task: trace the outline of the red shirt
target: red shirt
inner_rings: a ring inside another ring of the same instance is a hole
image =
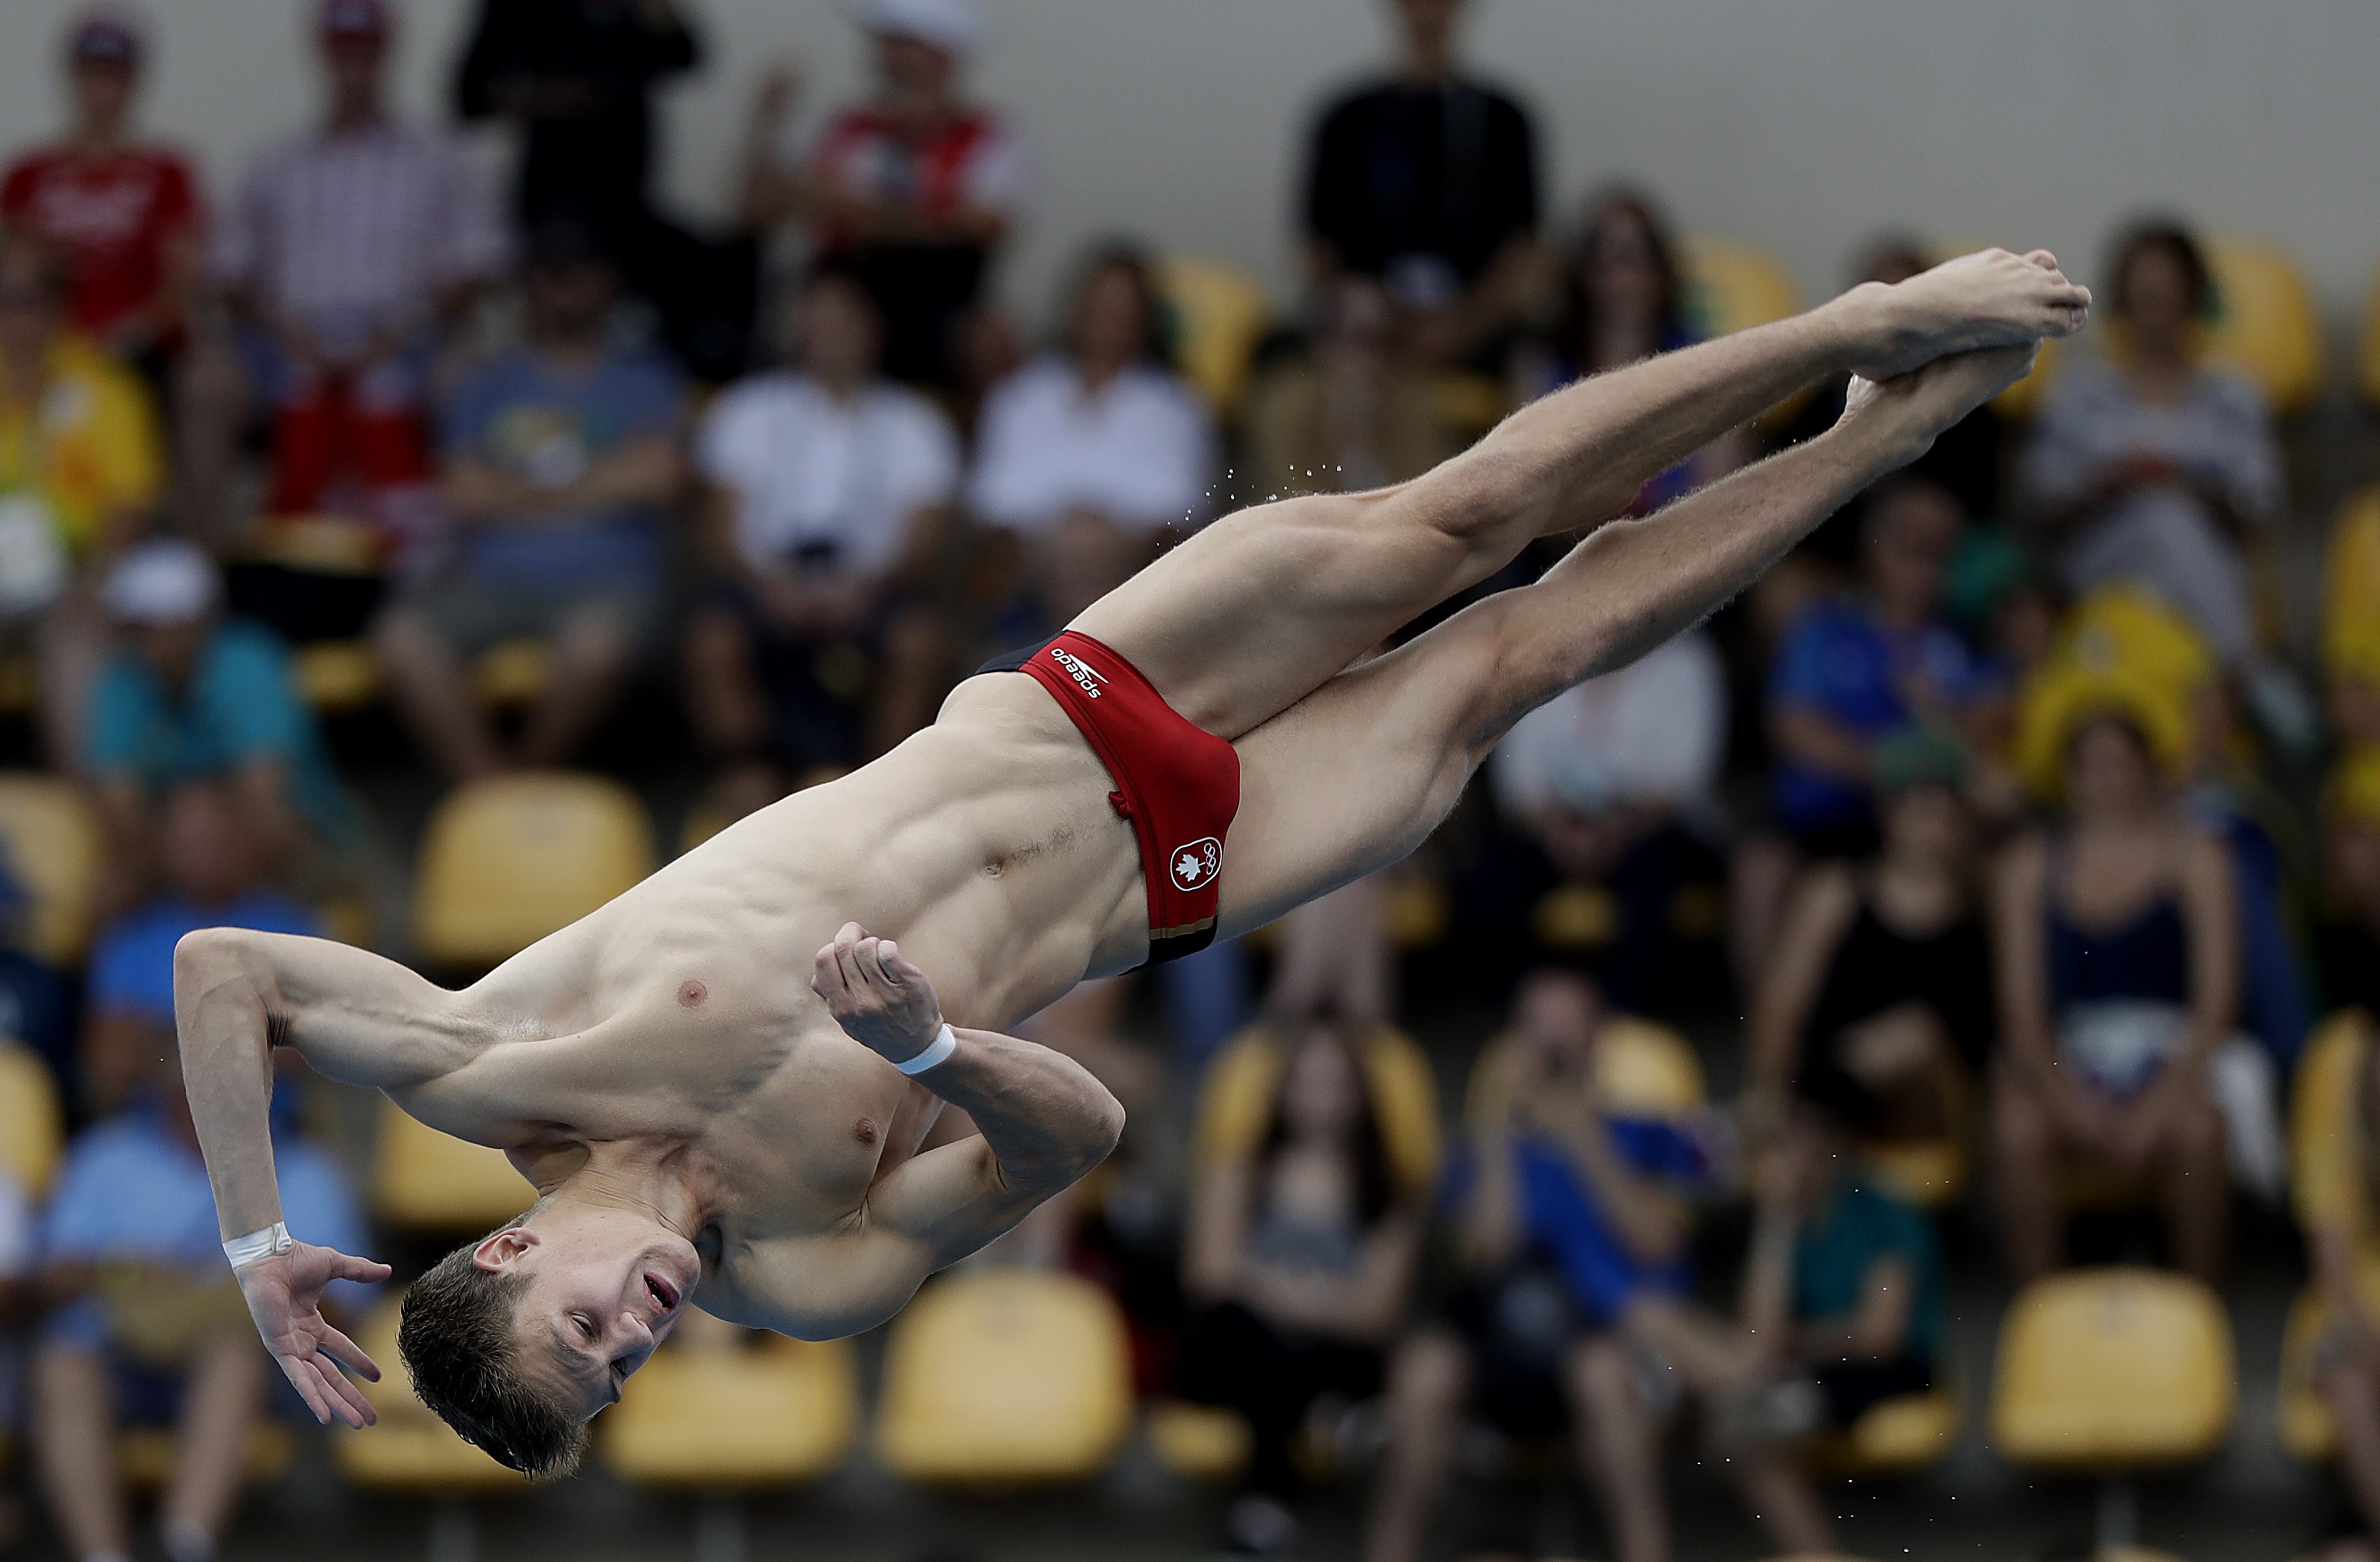
[[[964,208],[1012,211],[1021,201],[1024,179],[1022,145],[998,118],[982,110],[962,109],[929,126],[915,126],[870,105],[843,112],[825,128],[812,153],[813,165],[828,183],[936,218]],[[848,246],[845,235],[829,234],[825,248],[836,251]]]
[[[0,217],[52,244],[66,257],[69,274],[69,310],[76,327],[103,341],[128,318],[152,308],[164,279],[164,247],[171,238],[193,233],[200,217],[196,183],[183,160],[170,150],[130,148],[96,159],[72,146],[36,150],[12,165],[0,184]]]

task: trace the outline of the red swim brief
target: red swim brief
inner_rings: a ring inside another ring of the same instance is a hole
[[[1109,800],[1135,830],[1144,870],[1149,932],[1148,965],[1180,958],[1205,948],[1214,939],[1224,844],[1239,801],[1239,761],[1232,746],[1174,712],[1142,674],[1121,655],[1094,639],[1070,630],[1041,645],[996,659],[980,671],[1025,671],[1051,693],[1100,758],[1116,786]]]

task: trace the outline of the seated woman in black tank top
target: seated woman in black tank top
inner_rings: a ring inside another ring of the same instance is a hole
[[[1864,864],[1829,864],[1808,873],[1790,906],[1785,931],[1755,995],[1748,1041],[1755,1116],[1773,1119],[1787,1096],[1823,1074],[1848,1074],[1878,1104],[1880,1138],[1925,1138],[1947,1130],[1946,1072],[1959,1063],[1979,1071],[1993,1031],[1989,955],[1973,870],[1971,821],[1960,788],[1967,773],[1965,751],[1950,738],[1913,732],[1879,747],[1876,781],[1883,849]]]
[[[2231,1195],[2224,1117],[2209,1082],[2210,1065],[2237,1025],[2240,964],[2229,860],[2220,841],[2196,826],[2172,798],[2144,716],[2114,705],[2078,713],[2065,745],[2067,816],[2056,828],[2011,846],[1995,877],[1993,922],[2006,1066],[1997,1070],[1992,1108],[1998,1196],[2011,1265],[2022,1281],[2050,1272],[2061,1260],[2064,1213],[2061,1172],[2077,1165],[2103,1168],[2143,1186],[2167,1215],[2168,1245],[2179,1265],[2209,1280],[2217,1276],[2225,1249]]]

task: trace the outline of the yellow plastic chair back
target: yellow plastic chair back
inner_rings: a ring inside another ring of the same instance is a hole
[[[2363,489],[2349,500],[2332,526],[2323,571],[2324,608],[2322,648],[2325,671],[2334,677],[2352,677],[2380,689],[2380,487]]]
[[[2017,1296],[2002,1324],[1990,1416],[1990,1440],[1996,1451],[2014,1463],[2045,1470],[2107,1472],[2143,1470],[2196,1461],[2215,1452],[2230,1431],[2238,1393],[2231,1326],[2220,1299],[2201,1282],[2176,1274],[2138,1268],[2111,1267],[2067,1272],[2034,1283]]]
[[[1706,340],[1789,317],[1802,310],[1800,290],[1784,264],[1770,252],[1747,245],[1705,236],[1685,238],[1681,254],[1686,318],[1697,336]]]
[[[463,1440],[419,1399],[395,1346],[401,1301],[394,1298],[379,1306],[354,1335],[357,1342],[383,1370],[381,1382],[361,1386],[378,1416],[377,1424],[362,1429],[333,1428],[333,1458],[341,1474],[352,1484],[373,1490],[443,1495],[527,1489],[524,1478]]]
[[[459,967],[491,967],[601,906],[651,873],[656,861],[650,821],[634,794],[616,783],[589,775],[557,774],[494,777],[458,788],[439,806],[427,830],[419,873],[414,933],[418,949],[431,963]]]
[[[1231,1409],[1166,1399],[1152,1406],[1145,1422],[1145,1432],[1152,1454],[1162,1467],[1180,1479],[1208,1485],[1221,1485],[1236,1478],[1247,1462],[1252,1448],[1252,1431],[1245,1417]]]
[[[1442,1136],[1436,1084],[1426,1054],[1409,1035],[1386,1026],[1366,1038],[1362,1052],[1366,1081],[1390,1162],[1402,1190],[1424,1196],[1434,1185],[1442,1154]],[[1214,1059],[1202,1084],[1193,1139],[1195,1153],[1201,1159],[1245,1156],[1255,1153],[1269,1116],[1284,1059],[1280,1041],[1262,1021],[1244,1029]]]
[[[0,848],[5,848],[7,872],[27,898],[26,947],[38,958],[55,966],[70,966],[80,958],[91,935],[96,892],[104,855],[103,830],[92,804],[74,785],[54,776],[32,772],[0,773]]]
[[[2328,1016],[2311,1036],[2296,1068],[2289,1101],[2289,1141],[2290,1183],[2301,1226],[2321,1218],[2324,1211],[2337,1211],[2342,1199],[2362,1202],[2359,1127],[2362,1116],[2356,1099],[2362,1074],[2374,1040],[2372,1018],[2352,1007]]]
[[[2320,392],[2323,374],[2321,317],[2311,287],[2293,258],[2275,245],[2252,238],[2229,236],[2212,238],[2204,248],[2215,287],[2216,314],[2204,342],[2210,357],[2241,369],[2258,383],[2277,413],[2287,415],[2304,410]]]
[[[2380,408],[2380,271],[2375,271],[2366,311],[2356,375],[2358,386],[2366,403]]]
[[[1184,374],[1203,395],[1219,416],[1229,417],[1236,412],[1248,390],[1255,351],[1269,326],[1272,310],[1260,282],[1244,268],[1213,257],[1172,253],[1156,262],[1156,282],[1172,321],[1174,359]]]
[[[1593,1060],[1597,1092],[1610,1113],[1626,1117],[1674,1121],[1689,1117],[1707,1104],[1706,1086],[1700,1059],[1683,1035],[1667,1025],[1632,1015],[1608,1015],[1596,1040]],[[1465,1118],[1475,1117],[1487,1101],[1501,1098],[1505,1092],[1495,1087],[1499,1074],[1513,1066],[1515,1052],[1500,1035],[1482,1049],[1466,1087]]]
[[[369,706],[380,694],[382,683],[377,655],[369,642],[359,640],[312,642],[297,648],[294,657],[296,681],[302,697],[315,711],[341,714]]]
[[[1079,1277],[1056,1272],[985,1268],[956,1273],[926,1288],[891,1327],[874,1446],[880,1463],[901,1478],[941,1484],[1001,1487],[1085,1480],[1105,1470],[1131,1431],[1134,1414],[1126,1329],[1120,1312],[1106,1293]]]
[[[804,1483],[830,1473],[842,1463],[856,1436],[859,1412],[856,1364],[849,1341],[814,1343],[722,1327],[722,1340],[692,1319],[626,1384],[621,1403],[600,1422],[599,1451],[605,1465],[626,1482],[676,1490],[735,1491]]]
[[[383,1100],[370,1181],[370,1200],[376,1217],[383,1224],[404,1231],[451,1236],[477,1236],[497,1228],[531,1207],[536,1192],[501,1151],[453,1137],[417,1120],[393,1103]]]
[[[132,1428],[118,1433],[115,1443],[119,1473],[128,1487],[142,1492],[155,1492],[169,1483],[178,1452],[178,1434],[164,1428]],[[295,1456],[295,1441],[289,1427],[268,1421],[251,1427],[242,1457],[242,1483],[255,1486],[275,1479],[287,1470]]]
[[[491,706],[508,707],[527,704],[542,696],[552,684],[552,660],[550,643],[540,640],[524,639],[500,642],[482,654],[470,670],[473,687],[482,701]]]
[[[372,576],[380,572],[385,549],[382,534],[369,523],[340,516],[313,514],[267,517],[255,541],[253,553],[258,560],[290,569],[323,575]]]
[[[1682,242],[1681,259],[1686,320],[1698,337],[1708,340],[1800,313],[1803,305],[1798,287],[1783,262],[1767,251],[1732,241],[1706,238],[1689,238]],[[1805,390],[1789,397],[1762,414],[1762,424],[1772,429],[1793,418],[1809,398]]]
[[[1890,1397],[1870,1408],[1841,1434],[1824,1439],[1811,1450],[1813,1460],[1830,1472],[1852,1477],[1887,1477],[1912,1474],[1938,1463],[1949,1454],[1959,1434],[1962,1419],[1959,1396],[1954,1388],[1945,1386],[1928,1392]]]
[[[40,1200],[55,1172],[64,1146],[64,1114],[55,1080],[40,1057],[22,1044],[0,1041],[0,1165],[30,1200]]]

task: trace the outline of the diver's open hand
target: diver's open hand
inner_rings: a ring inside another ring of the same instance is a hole
[[[922,971],[901,956],[894,942],[868,934],[858,923],[849,922],[818,953],[811,986],[850,1036],[895,1064],[908,1061],[933,1043],[944,1021],[933,986]]]
[[[392,1272],[387,1265],[321,1246],[293,1241],[287,1248],[240,1267],[236,1275],[265,1346],[320,1422],[326,1425],[334,1418],[356,1429],[374,1423],[377,1415],[360,1389],[341,1371],[342,1364],[370,1381],[378,1382],[381,1370],[364,1351],[322,1316],[320,1300],[326,1285],[335,1278],[369,1284],[386,1280]]]

